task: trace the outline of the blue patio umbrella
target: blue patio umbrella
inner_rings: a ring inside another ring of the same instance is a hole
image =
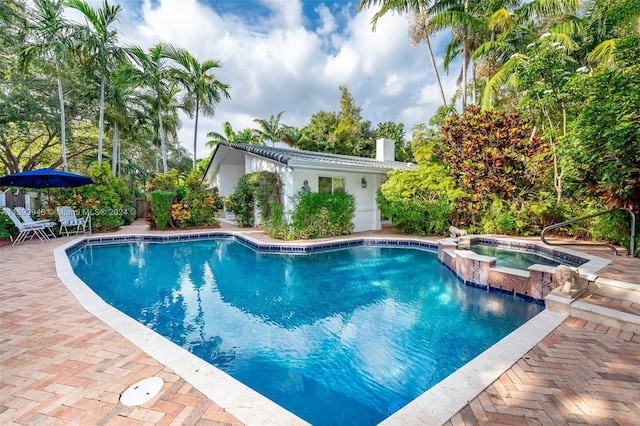
[[[44,169],[31,170],[0,177],[0,186],[11,186],[40,189],[47,188],[47,193],[49,188],[66,187],[76,187],[94,183],[90,177],[51,169],[43,168]]]

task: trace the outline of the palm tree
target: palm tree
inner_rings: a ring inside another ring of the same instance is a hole
[[[508,86],[515,87],[520,86],[519,94],[529,99],[526,103],[534,105],[528,109],[533,116],[532,120],[535,124],[533,134],[540,128],[551,147],[553,174],[553,183],[557,194],[556,201],[561,202],[564,172],[559,160],[557,148],[558,144],[567,134],[568,108],[564,86],[565,72],[570,73],[578,66],[570,55],[578,49],[578,45],[570,35],[580,33],[581,20],[573,15],[579,5],[575,0],[555,0],[551,1],[535,0],[513,11],[513,16],[502,19],[504,32],[498,35],[495,43],[481,46],[475,54],[492,54],[504,61],[487,83],[482,101],[483,109],[493,106],[501,89]]]
[[[487,1],[469,0],[454,1],[446,0],[437,0],[431,8],[431,18],[428,26],[433,30],[439,30],[450,29],[452,37],[450,42],[446,48],[445,67],[447,67],[455,57],[460,56],[462,61],[461,72],[459,79],[462,89],[462,109],[466,107],[468,96],[468,70],[471,60],[471,52],[481,44],[481,37],[487,33],[487,21],[483,18],[486,14],[485,10],[490,6]],[[475,89],[473,98],[475,100]]]
[[[356,10],[360,11],[365,7],[369,7],[375,5],[381,5],[380,9],[374,16],[372,20],[372,28],[375,31],[378,20],[388,12],[391,11],[400,13],[413,14],[414,18],[414,33],[419,35],[420,38],[425,41],[435,78],[438,86],[443,108],[447,104],[429,36],[430,32],[428,25],[429,16],[428,11],[431,0],[361,0]]]
[[[55,67],[60,109],[60,128],[61,152],[64,171],[68,171],[66,147],[66,134],[64,96],[62,77],[62,65],[69,59],[70,45],[70,37],[71,27],[62,15],[63,9],[62,0],[35,0],[35,9],[32,14],[33,18],[31,29],[34,35],[32,43],[28,44],[21,52],[21,64],[26,67],[35,56],[43,56],[45,60],[53,62]]]
[[[88,35],[79,41],[84,47],[84,49],[96,63],[98,72],[100,76],[100,102],[98,144],[98,164],[102,163],[103,136],[105,101],[105,85],[109,75],[112,71],[116,62],[124,60],[124,50],[116,44],[118,36],[117,30],[110,30],[109,26],[116,20],[121,9],[120,5],[110,6],[107,0],[103,0],[102,9],[94,9],[82,0],[66,0],[65,5],[81,12],[87,20],[86,27]]]
[[[151,129],[147,134],[151,136],[151,140],[154,147],[158,150],[155,158],[162,159],[163,163],[163,173],[167,173],[169,169],[169,162],[170,142],[177,142],[177,130],[182,127],[179,112],[180,106],[177,100],[177,96],[181,90],[176,86],[170,86],[167,91],[162,93],[160,101],[154,93],[148,93],[138,94],[138,102],[140,109],[137,113],[137,117],[143,127]],[[159,122],[160,117],[157,112],[157,106],[160,102],[162,106],[162,123]],[[164,162],[166,158],[167,164],[167,171],[164,170]],[[158,165],[156,169],[159,174],[160,170]],[[164,135],[164,150],[163,147],[163,139],[162,135]]]
[[[230,123],[228,121],[223,123],[223,134],[216,132],[208,132],[207,137],[211,139],[206,142],[206,147],[213,148],[217,143],[222,142],[235,142],[235,133]]]
[[[172,91],[173,82],[170,75],[171,67],[164,53],[171,46],[164,43],[160,43],[150,48],[148,52],[137,46],[127,49],[128,54],[134,63],[134,65],[126,68],[123,72],[123,77],[132,85],[146,90],[153,103],[153,108],[157,117],[156,124],[161,147],[163,167],[164,174],[168,172],[166,137],[164,126],[164,107],[169,104],[177,92]],[[170,98],[165,100],[166,94],[171,94]]]
[[[235,132],[229,122],[223,122],[223,133],[213,132],[208,132],[206,136],[211,139],[205,143],[207,147],[212,148],[219,142],[239,143],[244,143],[252,145],[260,145],[259,138],[254,129],[248,128],[238,132]]]
[[[604,65],[605,67],[612,68],[616,67],[616,46],[624,37],[633,33],[633,22],[637,22],[640,12],[637,1],[633,0],[623,0],[619,2],[609,2],[594,0],[586,1],[585,25],[585,47],[587,51],[585,59],[592,66]]]
[[[486,57],[490,56],[495,62],[493,71],[486,76],[487,82],[482,97],[481,104],[483,109],[493,106],[497,99],[501,88],[507,85],[513,85],[515,74],[522,64],[528,61],[527,51],[529,47],[543,36],[548,37],[548,41],[558,43],[568,50],[574,51],[577,47],[575,42],[571,37],[571,33],[580,32],[575,25],[580,25],[572,12],[576,11],[579,5],[576,0],[556,0],[550,1],[534,0],[510,12],[503,9],[495,11],[489,21],[490,28],[498,33],[485,43],[479,46],[473,54],[474,58]],[[545,17],[554,19],[541,19]]]
[[[296,147],[306,136],[303,131],[299,128],[292,126],[285,126],[282,130],[282,139],[285,143],[291,147]]]
[[[125,81],[123,81],[121,73],[115,72],[115,78],[112,78],[107,89],[109,95],[105,107],[105,114],[113,127],[112,166],[112,174],[117,177],[121,154],[121,137],[120,130],[121,126],[126,127],[130,125],[135,121],[135,117],[144,109],[140,106],[141,99],[137,97],[133,96],[133,88]]]
[[[255,130],[259,138],[260,144],[265,144],[265,141],[271,141],[273,146],[278,141],[282,141],[283,137],[283,127],[280,123],[281,117],[284,112],[283,110],[275,116],[271,115],[268,119],[254,119],[253,121],[259,124],[260,128]]]
[[[217,80],[212,70],[221,66],[218,61],[210,59],[201,63],[186,50],[169,47],[164,53],[166,57],[172,59],[182,67],[174,70],[173,75],[176,80],[186,91],[182,101],[183,109],[189,113],[191,118],[195,114],[195,124],[193,146],[193,169],[196,169],[196,159],[198,123],[200,110],[206,116],[212,117],[215,112],[215,105],[221,101],[221,96],[230,99],[229,90],[230,86]]]
[[[250,128],[246,128],[242,130],[237,132],[234,139],[240,143],[244,143],[252,145],[260,145],[264,144],[261,141],[260,136],[256,133],[255,129]]]

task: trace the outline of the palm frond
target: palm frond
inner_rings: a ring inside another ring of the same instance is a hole
[[[561,34],[565,34],[571,37],[583,35],[584,34],[588,24],[587,20],[574,16],[569,16],[561,22],[553,27],[551,30],[552,33]]]
[[[473,52],[472,57],[473,60],[477,60],[486,55],[492,54],[498,57],[502,57],[506,54],[510,55],[513,51],[513,47],[510,43],[499,40],[494,41],[489,41],[482,44]]]
[[[557,43],[569,52],[577,50],[579,46],[568,34],[552,32],[548,37],[548,40],[553,43]]]
[[[515,21],[511,12],[505,8],[500,8],[494,12],[491,16],[488,21],[488,28],[493,31],[498,31],[502,33],[509,32],[517,25]]]
[[[513,76],[518,68],[529,59],[526,55],[520,54],[513,54],[503,65],[500,69],[487,83],[482,97],[481,104],[482,109],[487,109],[491,108],[495,101],[500,90],[500,88],[507,84],[508,82]]]
[[[616,43],[617,39],[610,39],[604,41],[599,44],[589,53],[588,53],[586,58],[589,63],[594,66],[599,65],[604,65],[608,67],[613,67],[615,64],[615,51]]]

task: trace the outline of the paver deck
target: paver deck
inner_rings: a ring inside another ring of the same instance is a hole
[[[138,425],[166,424],[181,425],[240,425],[241,421],[201,393],[167,367],[159,363],[85,310],[57,277],[52,253],[53,249],[70,241],[72,237],[64,237],[41,244],[38,240],[0,249],[0,424],[40,425],[57,424]],[[448,421],[447,425],[503,424],[508,425],[535,424],[640,424],[640,336],[573,318],[568,318],[489,387]],[[139,407],[126,407],[119,403],[119,396],[127,387],[141,379],[154,375],[164,378],[165,384],[159,395]],[[614,262],[599,274],[605,277],[635,283],[640,283],[640,259],[614,258]],[[123,228],[120,233],[146,233],[144,223],[138,222],[134,226]],[[589,252],[607,258],[606,249],[592,248]],[[254,230],[253,238],[269,239]],[[636,311],[636,305],[625,309]]]

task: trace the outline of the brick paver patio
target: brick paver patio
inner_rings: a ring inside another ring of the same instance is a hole
[[[447,426],[466,425],[640,425],[640,336],[571,317],[530,351],[496,381],[446,423]]]
[[[194,424],[241,425],[240,421],[210,400],[170,370],[157,362],[85,310],[57,278],[51,250],[71,238],[60,238],[41,245],[38,240],[26,242],[17,246],[0,248],[0,415],[0,424],[43,425],[69,424],[88,425],[190,425]],[[160,376],[166,381],[163,389],[157,397],[140,407],[127,407],[119,403],[120,394],[137,381],[150,376]]]
[[[242,423],[170,370],[156,361],[85,310],[57,278],[51,250],[72,239],[65,237],[42,244],[38,241],[29,241],[14,247],[0,247],[0,424],[41,425],[57,424],[136,425],[170,424],[175,425],[236,425]],[[640,425],[640,336],[570,317],[565,322],[529,352],[483,392],[448,421],[447,425],[525,425],[534,424],[551,425],[572,424]],[[119,403],[119,396],[127,387],[141,379],[154,375],[164,378],[165,384],[159,395],[140,407],[126,407]],[[640,271],[640,260],[625,258],[623,262]],[[610,267],[614,279],[618,267],[621,274],[628,274],[629,268],[614,265]]]

